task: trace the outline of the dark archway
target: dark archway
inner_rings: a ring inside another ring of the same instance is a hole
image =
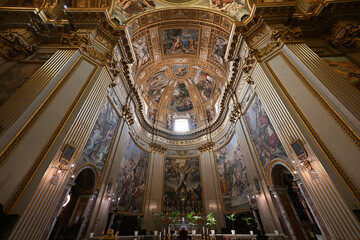
[[[309,207],[298,185],[294,180],[294,176],[285,166],[281,165],[275,165],[272,170],[272,179],[275,191],[277,192],[277,195],[285,211],[290,224],[296,238],[297,239],[316,239],[315,234],[321,234],[321,232],[317,225]]]
[[[66,206],[63,207],[60,213],[56,223],[53,229],[49,239],[56,240],[77,239],[82,225],[84,221],[86,211],[90,198],[93,193],[95,187],[96,181],[96,176],[94,172],[91,168],[86,168],[80,172],[77,176],[71,189],[69,193],[70,199]]]

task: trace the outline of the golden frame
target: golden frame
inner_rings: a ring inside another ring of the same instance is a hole
[[[293,152],[299,160],[301,160],[308,157],[308,155],[300,139],[294,139],[290,144],[291,148]]]
[[[62,164],[64,164],[68,165],[71,161],[73,157],[76,150],[76,148],[75,146],[70,144],[66,144],[59,160]]]

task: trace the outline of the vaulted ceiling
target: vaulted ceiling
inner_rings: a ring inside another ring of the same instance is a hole
[[[228,68],[225,56],[233,23],[231,18],[213,11],[194,9],[173,9],[169,10],[154,11],[131,20],[128,25],[129,34],[137,61],[132,70],[134,78],[146,105],[145,113],[150,123],[172,132],[174,120],[178,118],[185,118],[189,120],[191,130],[205,126],[210,123],[216,118],[217,104],[228,74]]]

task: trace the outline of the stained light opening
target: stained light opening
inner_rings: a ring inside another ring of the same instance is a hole
[[[179,132],[186,132],[190,131],[189,124],[189,123],[188,119],[175,119],[174,126],[174,131]]]

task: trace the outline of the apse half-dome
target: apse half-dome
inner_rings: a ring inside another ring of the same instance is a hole
[[[173,131],[176,119],[188,119],[190,132],[208,126],[217,118],[216,106],[222,93],[222,89],[225,85],[229,67],[225,57],[231,31],[233,19],[225,15],[202,9],[170,9],[143,14],[129,21],[128,26],[129,35],[131,40],[136,62],[132,67],[135,82],[145,103],[144,114],[150,125],[166,131]]]

